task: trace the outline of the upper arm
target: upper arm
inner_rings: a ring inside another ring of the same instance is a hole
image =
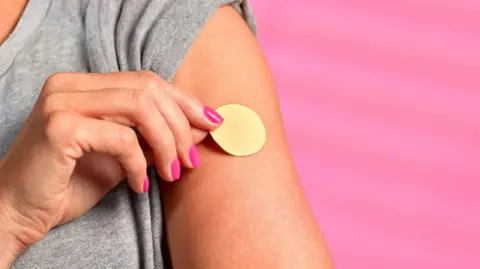
[[[232,7],[223,7],[216,12],[200,34],[176,73],[173,82],[196,96],[208,106],[215,107],[230,103],[237,103],[249,106],[261,116],[267,131],[267,141],[265,147],[257,154],[247,157],[233,157],[222,152],[209,141],[199,146],[202,167],[186,172],[179,182],[168,184],[163,188],[168,235],[173,264],[179,268],[231,268],[234,263],[236,268],[325,268],[330,265],[326,248],[319,230],[302,192],[288,147],[273,81],[264,57],[252,33],[238,13]]]

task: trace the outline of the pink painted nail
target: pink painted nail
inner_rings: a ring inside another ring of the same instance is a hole
[[[178,158],[176,158],[174,162],[173,162],[171,166],[172,176],[174,180],[178,180],[180,177],[181,172],[180,163]]]
[[[189,151],[189,156],[192,166],[195,168],[200,166],[200,160],[199,155],[197,149],[195,145],[192,145]]]
[[[149,188],[149,180],[148,176],[147,176],[144,181],[143,187],[143,191],[144,193],[148,192]]]
[[[208,120],[216,124],[222,123],[224,119],[223,118],[223,117],[214,110],[213,109],[206,106],[204,108],[204,113]]]

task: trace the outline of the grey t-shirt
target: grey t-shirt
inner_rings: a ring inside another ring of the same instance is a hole
[[[5,154],[28,116],[46,78],[55,72],[109,72],[133,70],[152,70],[167,80],[172,79],[179,65],[205,23],[220,5],[231,4],[241,13],[253,31],[255,30],[250,10],[245,1],[237,0],[30,0],[14,31],[0,47],[0,158]],[[169,262],[162,222],[162,211],[159,187],[156,180],[151,180],[149,195],[136,195],[123,183],[111,192],[95,207],[79,219],[51,230],[44,239],[24,251],[13,264],[14,268],[169,268]],[[157,177],[154,171],[149,171],[150,178]]]

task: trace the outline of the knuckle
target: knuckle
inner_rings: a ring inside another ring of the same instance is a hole
[[[174,135],[174,139],[176,146],[182,149],[186,149],[185,148],[190,146],[191,142],[191,131],[190,126],[188,122],[185,118],[181,117],[176,121],[175,131],[173,135]]]
[[[129,154],[136,151],[138,146],[138,142],[137,137],[135,133],[132,129],[128,128],[123,128],[123,129],[119,131],[118,137],[120,145],[123,145],[126,150]]]
[[[144,157],[140,156],[136,157],[138,158],[135,158],[136,163],[133,169],[135,169],[134,173],[138,174],[142,174],[147,168],[147,163]]]
[[[152,97],[151,93],[147,90],[139,89],[133,89],[131,90],[130,91],[130,98],[135,105],[136,110],[139,115],[143,117],[147,117],[152,116],[155,111],[155,104]]]
[[[179,125],[180,132],[182,135],[183,133],[185,137],[190,137],[191,127],[190,129],[190,124],[187,118],[182,114],[178,121],[179,122],[178,126]]]
[[[155,145],[155,150],[160,151],[161,155],[165,156],[168,160],[175,155],[176,155],[176,149],[175,138],[172,132],[169,127],[165,122],[164,124],[162,124],[158,127],[161,134],[161,138],[158,143],[159,144]]]
[[[64,105],[66,101],[66,94],[61,92],[51,92],[53,93],[48,93],[44,95],[43,100],[43,112],[45,116],[51,115],[51,114],[60,110]]]
[[[200,101],[197,97],[190,92],[185,91],[181,90],[179,90],[182,94],[182,96],[186,102],[188,102],[192,105],[194,105],[201,106]]]
[[[148,91],[141,89],[131,89],[130,91],[129,89],[130,98],[137,106],[138,107],[142,108],[145,106],[149,105],[150,101],[151,103],[151,98],[149,93],[148,92]]]
[[[170,157],[174,157],[177,153],[176,146],[176,141],[174,136],[170,133],[169,135],[165,136],[165,143],[167,150],[168,154]]]
[[[162,87],[162,80],[158,75],[153,72],[149,70],[142,70],[144,71],[139,71],[139,75],[140,81],[144,83],[147,89],[152,90],[158,89]]]
[[[60,87],[62,83],[62,82],[67,74],[68,73],[64,73],[60,72],[61,73],[55,73],[49,76],[45,82],[44,86],[44,90],[45,92],[49,92]]]
[[[47,118],[45,125],[45,135],[49,141],[53,144],[57,144],[61,141],[69,140],[74,139],[79,127],[76,121],[72,120],[72,119],[67,113],[59,112],[52,112]]]

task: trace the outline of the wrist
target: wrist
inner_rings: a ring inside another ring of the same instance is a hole
[[[37,233],[26,228],[26,226],[20,224],[21,217],[17,210],[16,211],[12,205],[15,203],[10,203],[11,199],[8,199],[8,195],[4,195],[5,193],[0,193],[0,269],[8,268],[16,258],[25,248],[39,240],[41,237]],[[0,191],[2,188],[0,185]]]
[[[1,231],[0,234],[0,269],[7,268],[9,268],[17,256],[21,253],[22,249],[19,242],[18,241],[15,237],[7,232]]]
[[[6,204],[0,198],[0,269],[8,268],[15,259],[21,252],[25,247],[18,238],[15,234],[16,232],[16,228],[12,220],[9,215]]]

